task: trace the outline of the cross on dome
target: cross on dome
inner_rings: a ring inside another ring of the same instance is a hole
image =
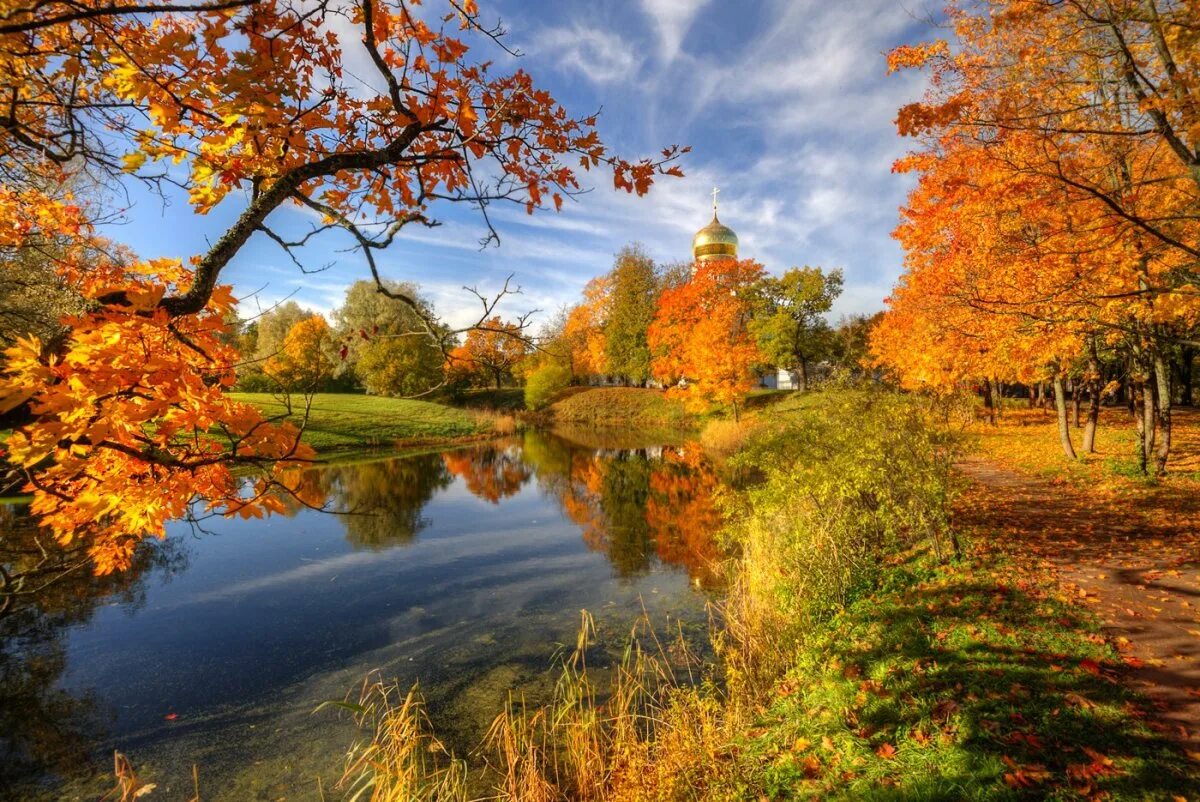
[[[717,217],[717,213],[719,188],[714,187],[712,191],[713,207],[713,219],[708,225],[698,231],[693,239],[693,258],[697,263],[723,259],[737,259],[738,239],[734,231],[720,222]]]

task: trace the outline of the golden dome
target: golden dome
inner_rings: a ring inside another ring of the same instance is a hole
[[[738,239],[736,233],[728,227],[720,223],[714,210],[714,216],[712,221],[697,232],[693,239],[693,253],[696,261],[705,262],[718,259],[737,259]]]

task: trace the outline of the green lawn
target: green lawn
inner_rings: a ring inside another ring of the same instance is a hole
[[[305,441],[318,450],[342,449],[414,444],[436,440],[460,438],[486,432],[489,427],[486,421],[467,411],[425,401],[379,397],[356,394],[318,394],[313,397],[305,432]],[[285,411],[285,405],[270,393],[232,393],[231,397],[254,405],[268,415],[277,415]],[[292,401],[297,414],[294,422],[299,423],[303,399],[297,395]]]

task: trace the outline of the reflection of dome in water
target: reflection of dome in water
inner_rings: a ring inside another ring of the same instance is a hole
[[[693,239],[693,252],[695,261],[704,262],[720,259],[737,259],[738,238],[734,231],[720,222],[717,216],[716,201],[714,189],[714,199],[713,218],[711,222],[697,232]]]

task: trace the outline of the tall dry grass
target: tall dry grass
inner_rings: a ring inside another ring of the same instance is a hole
[[[430,802],[466,799],[466,764],[454,757],[433,734],[417,686],[403,693],[397,685],[383,682],[378,675],[371,675],[364,681],[356,700],[326,703],[320,707],[333,705],[351,712],[355,721],[365,734],[347,753],[345,770],[333,789],[343,793],[347,802]]]
[[[470,414],[478,430],[504,436],[514,434],[522,429],[522,424],[514,415],[490,410],[471,410]]]
[[[497,800],[501,802],[557,802],[561,800],[633,802],[668,799],[737,799],[728,771],[729,746],[741,726],[712,684],[699,683],[699,661],[680,643],[665,648],[643,617],[634,628],[622,658],[601,683],[587,663],[587,650],[594,644],[595,630],[591,617],[584,612],[575,649],[565,660],[551,702],[531,710],[520,697],[510,697],[504,710],[494,719],[478,752],[484,766],[478,778],[469,777],[462,762],[451,758],[430,731],[415,689],[401,695],[398,688],[373,681],[365,685],[359,701],[346,704],[364,730],[364,738],[350,751],[345,774],[337,786],[352,801],[389,802],[400,800]],[[469,788],[486,788],[472,796]]]
[[[706,453],[719,460],[724,460],[741,450],[760,425],[757,416],[745,415],[739,420],[721,418],[710,420],[700,433],[699,440]]]

